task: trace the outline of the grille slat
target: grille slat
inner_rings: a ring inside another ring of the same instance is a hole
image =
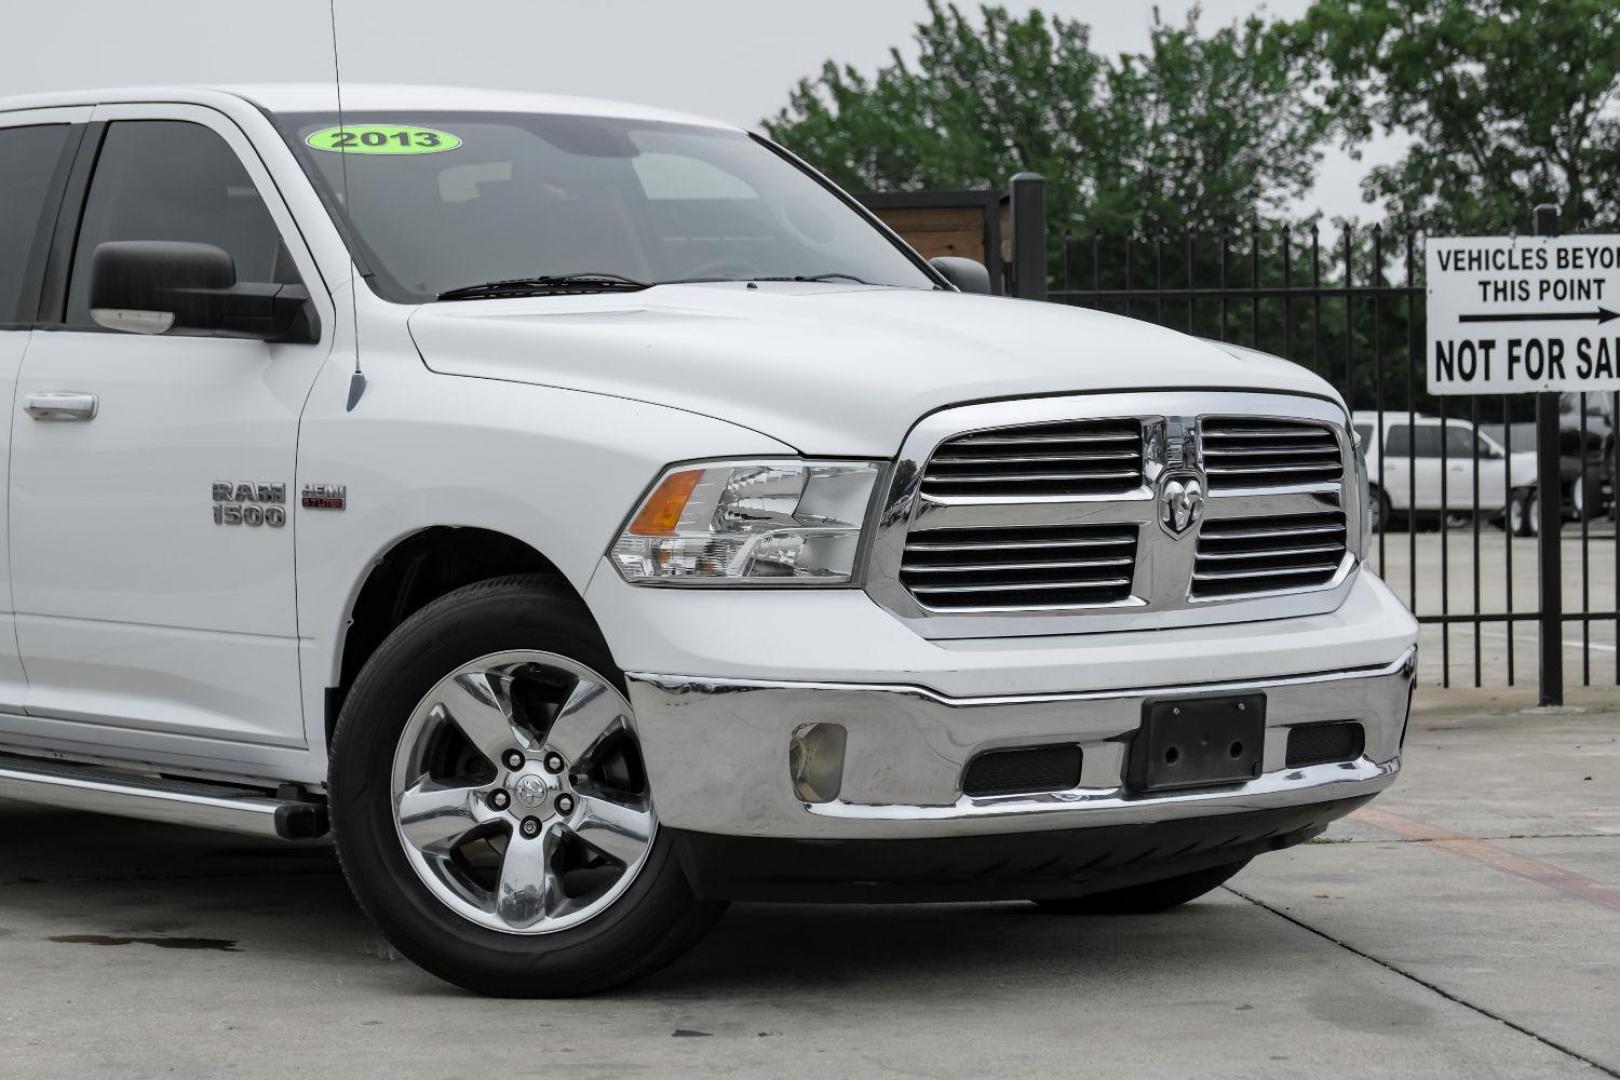
[[[1200,527],[1190,594],[1196,599],[1325,586],[1337,575],[1345,556],[1346,523],[1342,512],[1209,520]],[[1319,538],[1317,543],[1299,544],[1300,536]]]
[[[1340,553],[1344,550],[1342,545],[1325,544],[1311,546],[1259,551],[1204,552],[1202,559],[1219,561],[1236,560],[1248,560],[1279,556]]]
[[[1127,566],[1133,564],[1130,558],[1108,558],[1102,559],[1055,561],[1048,562],[948,564],[912,566],[908,571],[913,574],[968,573],[993,571],[1048,570],[1082,569]]]
[[[936,466],[1034,464],[1043,464],[1055,462],[1090,461],[1111,461],[1132,460],[1140,456],[1137,452],[1126,450],[1102,451],[1082,451],[1024,455],[977,456],[936,455],[932,464]]]
[[[1339,484],[1343,478],[1343,459],[1338,438],[1328,426],[1301,420],[1239,417],[1205,417],[1201,425],[1204,462],[1212,492],[1227,488],[1259,488],[1311,484]]]
[[[1266,528],[1247,529],[1240,527],[1228,529],[1223,522],[1218,531],[1218,539],[1225,541],[1234,541],[1339,534],[1345,533],[1345,526],[1342,521],[1337,523]]]
[[[1242,476],[1260,479],[1276,474],[1303,473],[1324,473],[1327,467],[1319,463],[1278,462],[1222,465],[1208,465],[1205,472],[1212,478],[1220,476]]]
[[[987,446],[1019,446],[1067,443],[1084,444],[1111,443],[1123,445],[1129,442],[1141,440],[1139,428],[1135,432],[1055,434],[999,435],[964,435],[950,441],[945,447],[964,446],[972,447]]]
[[[1084,482],[1131,479],[1140,476],[1139,470],[1103,470],[1084,472],[1050,472],[1030,470],[1015,472],[1003,472],[984,474],[959,474],[939,475],[931,472],[929,479],[951,483],[968,483],[1012,485],[1035,482],[1057,482],[1061,481]]]
[[[937,448],[920,483],[924,497],[1029,498],[1122,494],[1141,486],[1143,473],[1141,423],[1134,420],[1101,420],[1054,423],[968,434],[950,439]]]
[[[1263,569],[1251,570],[1198,571],[1193,574],[1194,581],[1209,581],[1214,582],[1248,580],[1265,580],[1278,576],[1313,575],[1331,575],[1338,567],[1338,562],[1328,562],[1297,566],[1269,567]]]
[[[1288,460],[1310,459],[1315,460],[1336,460],[1338,456],[1337,446],[1318,446],[1313,444],[1306,446],[1298,446],[1287,449],[1243,447],[1222,448],[1217,452],[1222,459],[1235,458],[1280,458]]]
[[[1279,428],[1240,427],[1232,426],[1234,421],[1215,419],[1205,421],[1205,438],[1217,440],[1282,440],[1317,439],[1326,431],[1311,424],[1297,429]],[[1279,421],[1285,424],[1300,423],[1295,421]]]
[[[907,553],[928,553],[996,551],[1011,551],[1048,548],[1083,548],[1115,545],[1119,540],[1107,538],[1077,537],[1064,539],[1037,539],[1027,540],[935,542],[923,540],[908,544]]]
[[[1045,580],[1026,582],[1002,582],[983,584],[936,586],[913,586],[913,592],[923,595],[936,594],[947,594],[951,595],[1000,592],[1096,589],[1109,590],[1130,585],[1130,579],[1125,577],[1090,580]]]
[[[933,610],[951,611],[1060,606],[1089,606],[1116,603],[1130,598],[1137,552],[1137,527],[1093,526],[955,528],[914,532],[908,540],[902,562],[901,581],[918,601]]]

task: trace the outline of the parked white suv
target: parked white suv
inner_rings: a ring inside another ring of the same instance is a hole
[[[1397,773],[1414,669],[1415,622],[1363,564],[1366,505],[1345,407],[1328,385],[1296,366],[1099,313],[960,293],[985,284],[982,268],[924,262],[842,193],[778,147],[722,124],[618,104],[440,89],[345,87],[341,120],[330,87],[73,93],[0,103],[0,374],[10,391],[0,678],[0,796],[293,839],[331,832],[356,896],[400,951],[445,979],[512,997],[586,992],[647,975],[689,947],[731,899],[1034,899],[1064,912],[1161,910],[1214,888],[1255,855],[1305,840],[1388,785]]]
[[[1442,419],[1431,415],[1356,411],[1352,422],[1361,440],[1369,478],[1371,530],[1386,528],[1397,514],[1411,525],[1417,517],[1482,516],[1491,520],[1503,519],[1515,535],[1523,535],[1535,507],[1537,464],[1534,449],[1519,450],[1509,455],[1500,444],[1464,419]]]

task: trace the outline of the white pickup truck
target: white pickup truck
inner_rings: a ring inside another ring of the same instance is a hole
[[[988,296],[982,267],[920,258],[857,204],[780,147],[729,126],[651,109],[560,98],[402,87],[344,87],[289,87],[94,91],[0,102],[0,375],[7,390],[0,667],[0,797],[293,839],[331,835],[358,900],[402,953],[441,977],[493,995],[586,993],[647,975],[692,945],[730,900],[1033,899],[1060,913],[1160,911],[1211,890],[1258,854],[1304,841],[1390,784],[1398,771],[1414,673],[1415,621],[1363,565],[1366,479],[1343,402],[1298,366],[1100,313]]]

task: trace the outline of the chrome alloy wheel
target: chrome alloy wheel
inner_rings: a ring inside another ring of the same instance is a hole
[[[492,654],[467,663],[437,683],[415,708],[401,735],[392,770],[391,796],[397,831],[408,860],[427,887],[457,915],[488,929],[515,934],[543,934],[576,926],[609,907],[633,882],[652,846],[657,824],[627,701],[605,678],[567,657],[537,650]]]

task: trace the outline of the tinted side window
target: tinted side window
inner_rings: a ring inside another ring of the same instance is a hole
[[[1442,433],[1440,428],[1435,425],[1422,425],[1415,429],[1413,441],[1416,458],[1437,458],[1441,456]]]
[[[1467,428],[1449,425],[1446,429],[1446,452],[1448,456],[1455,458],[1472,458],[1477,441],[1473,432]],[[1486,447],[1481,446],[1482,453]]]
[[[1387,455],[1392,458],[1399,457],[1436,458],[1441,457],[1441,429],[1436,425],[1419,425],[1414,429],[1404,424],[1390,426],[1387,430]]]
[[[179,121],[123,121],[109,126],[98,158],[75,253],[69,291],[68,325],[89,326],[89,280],[94,250],[105,242],[136,240],[182,241],[215,245],[233,256],[239,281],[297,283],[297,277],[270,214],[234,151],[216,133],[201,125]]]
[[[70,130],[67,124],[0,129],[0,324],[14,322],[33,323],[35,312],[22,313],[18,309],[23,293],[28,262],[39,230],[51,181]]]

